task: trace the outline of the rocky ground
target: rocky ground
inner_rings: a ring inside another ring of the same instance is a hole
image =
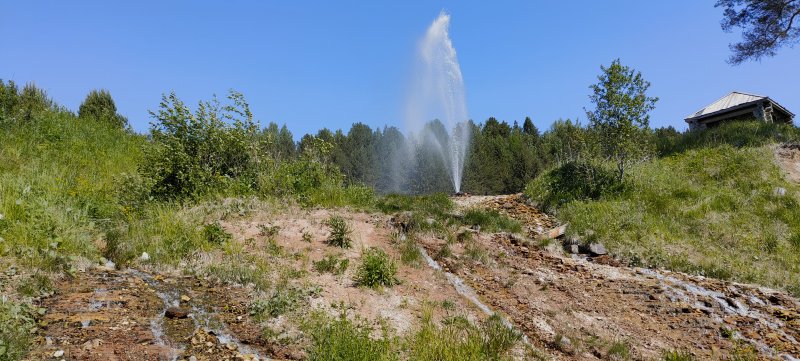
[[[512,327],[524,333],[526,341],[511,353],[516,359],[538,358],[566,360],[607,359],[658,360],[665,350],[684,350],[699,359],[799,359],[800,355],[800,302],[784,293],[769,289],[659,270],[626,267],[600,249],[574,248],[545,236],[559,235],[559,222],[528,205],[522,195],[454,197],[459,212],[471,207],[494,209],[523,223],[524,234],[494,233],[463,226],[454,228],[455,237],[446,237],[440,232],[425,232],[413,236],[428,256],[428,264],[399,264],[400,285],[379,291],[356,286],[353,279],[361,250],[377,246],[399,260],[398,240],[404,236],[393,217],[341,210],[336,212],[352,224],[354,247],[344,251],[324,244],[328,232],[323,222],[335,211],[291,209],[279,212],[250,215],[221,223],[234,237],[228,250],[208,253],[171,268],[142,264],[123,270],[106,267],[90,268],[58,283],[54,295],[41,301],[47,311],[40,322],[38,345],[29,360],[213,360],[304,359],[308,341],[302,337],[302,321],[315,311],[338,314],[337,305],[346,305],[352,315],[387,324],[399,335],[411,331],[420,323],[422,312],[432,310],[436,318],[457,311],[475,322],[495,312],[503,316]],[[231,262],[233,250],[268,262],[273,282],[267,287],[204,271]],[[253,301],[273,296],[288,288],[305,290],[295,306],[275,317],[261,318],[251,312]],[[339,275],[314,271],[313,263],[331,255],[348,260],[351,266]]]

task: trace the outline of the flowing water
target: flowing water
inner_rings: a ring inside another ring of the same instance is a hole
[[[467,124],[468,118],[464,82],[455,49],[449,35],[450,16],[443,11],[432,23],[419,45],[418,53],[419,63],[412,80],[414,85],[409,96],[407,122],[412,130],[421,132],[421,138],[433,146],[448,168],[455,192],[460,192],[467,151],[469,146],[471,130]],[[438,134],[429,127],[421,126],[430,119],[439,119],[445,127],[446,134]]]

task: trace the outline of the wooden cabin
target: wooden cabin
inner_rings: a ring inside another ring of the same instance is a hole
[[[733,92],[721,98],[684,119],[689,125],[690,130],[703,129],[715,126],[727,121],[755,119],[772,123],[784,123],[791,124],[793,120],[794,114],[767,96],[762,96],[738,92]]]

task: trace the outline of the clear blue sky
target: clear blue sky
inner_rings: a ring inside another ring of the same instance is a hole
[[[245,94],[260,122],[286,123],[296,138],[321,127],[347,129],[354,121],[376,126],[403,125],[405,93],[416,42],[443,8],[452,15],[450,34],[457,51],[465,80],[470,117],[480,123],[490,116],[511,122],[529,115],[542,130],[559,118],[585,119],[590,84],[596,81],[600,66],[616,58],[640,71],[652,84],[650,93],[661,98],[651,118],[651,125],[684,127],[683,117],[735,89],[770,96],[799,114],[800,49],[782,49],[777,57],[735,67],[727,65],[728,43],[739,37],[720,30],[721,10],[713,7],[714,0],[681,0],[659,1],[622,0],[618,1],[405,1],[399,2],[377,1],[217,1],[0,1],[0,78],[21,83],[34,81],[60,103],[74,110],[92,88],[107,88],[136,131],[147,131],[150,120],[147,110],[157,107],[161,94],[172,90],[190,104],[234,88]]]

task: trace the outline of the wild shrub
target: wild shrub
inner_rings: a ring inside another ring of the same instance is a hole
[[[105,122],[110,124],[115,127],[123,128],[127,126],[127,119],[123,116],[118,114],[115,103],[109,91],[105,89],[99,90],[92,90],[81,104],[77,115],[81,118],[98,122]]]
[[[35,119],[43,116],[50,112],[58,111],[64,109],[57,106],[44,90],[36,86],[32,83],[28,83],[20,90],[13,81],[4,82],[0,79],[0,124],[4,121],[12,123],[29,125]]]
[[[196,199],[210,193],[233,189],[238,192],[248,189],[255,182],[256,176],[266,160],[259,157],[256,134],[258,129],[248,105],[240,93],[232,91],[228,97],[232,104],[223,106],[215,99],[208,102],[201,102],[194,113],[173,93],[163,96],[158,111],[150,114],[155,120],[150,131],[152,145],[145,148],[145,158],[140,168],[141,173],[152,180],[152,195],[162,199]]]
[[[346,220],[340,216],[333,215],[326,222],[329,228],[330,234],[327,240],[327,244],[342,248],[348,248],[352,247],[352,238],[351,240],[352,229]]]
[[[596,200],[606,195],[614,195],[624,190],[624,184],[619,179],[614,171],[600,164],[588,162],[568,162],[539,176],[526,187],[525,193],[544,208],[551,209],[576,200]]]
[[[383,250],[376,248],[369,248],[362,253],[361,260],[361,264],[358,269],[355,280],[359,285],[373,288],[386,287],[391,287],[399,283],[399,279],[396,277],[397,267],[395,263]]]

